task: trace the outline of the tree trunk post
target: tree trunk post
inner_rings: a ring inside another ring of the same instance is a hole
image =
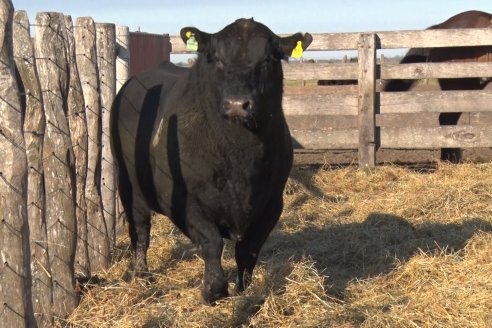
[[[103,213],[109,237],[109,247],[111,251],[114,247],[116,236],[115,230],[116,224],[115,208],[116,200],[115,166],[111,150],[110,139],[110,114],[112,105],[116,92],[116,30],[114,24],[102,24],[98,23],[96,26],[96,42],[101,98],[102,129],[101,140],[101,150],[102,154],[101,161],[101,193],[103,208]]]
[[[87,210],[85,190],[86,189],[87,167],[87,152],[88,140],[86,118],[84,107],[85,106],[82,88],[76,63],[76,56],[75,41],[73,29],[73,23],[70,16],[65,16],[65,21],[67,30],[68,52],[68,61],[70,70],[68,98],[67,101],[68,111],[67,113],[72,145],[75,158],[76,186],[76,208],[77,230],[77,243],[75,263],[75,271],[86,277],[90,275],[90,270],[87,237]]]
[[[13,20],[13,6],[11,0],[0,0],[0,7],[0,283],[0,321],[2,326],[9,327],[22,327],[29,322],[26,315],[29,311],[30,296],[24,287],[29,284],[29,271],[28,267],[29,257],[27,214],[26,204],[27,180],[27,162],[24,138],[22,131],[22,109],[18,92],[13,56],[12,26]]]
[[[19,85],[22,97],[22,103],[25,107],[24,130],[28,168],[27,211],[29,230],[31,281],[30,289],[33,308],[33,313],[37,326],[46,327],[53,325],[53,319],[51,315],[52,299],[52,290],[51,269],[49,261],[48,244],[45,216],[44,172],[43,163],[43,140],[45,129],[45,119],[41,92],[34,53],[34,47],[30,33],[30,25],[26,11],[17,11],[14,15],[13,33],[14,37],[14,58],[20,78]]]
[[[79,17],[76,21],[77,30],[75,34],[77,54],[76,60],[82,87],[85,103],[85,112],[87,125],[88,141],[88,157],[86,187],[87,219],[87,235],[90,269],[91,273],[95,271],[108,268],[109,263],[109,240],[107,228],[103,216],[101,194],[98,188],[100,181],[101,172],[100,167],[101,151],[100,147],[101,143],[101,120],[100,91],[98,74],[96,50],[96,31],[95,24],[92,18],[88,17]]]
[[[78,305],[78,295],[75,290],[74,269],[74,262],[77,230],[75,212],[75,200],[76,190],[74,160],[69,128],[66,115],[67,109],[67,99],[69,84],[69,67],[67,59],[67,36],[64,16],[60,13],[38,13],[36,20],[35,52],[37,56],[37,64],[41,87],[46,121],[46,126],[43,149],[43,153],[46,201],[46,221],[48,241],[48,249],[51,269],[53,296],[53,316],[66,317]]]

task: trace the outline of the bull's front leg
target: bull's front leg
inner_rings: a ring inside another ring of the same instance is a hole
[[[283,207],[283,201],[282,196],[280,196],[271,201],[267,206],[260,219],[255,222],[248,231],[244,239],[236,243],[235,250],[235,257],[237,265],[237,273],[236,290],[241,293],[251,282],[253,271],[256,265],[259,253],[264,243],[278,221]]]
[[[194,201],[189,201],[187,205],[186,222],[187,232],[191,240],[200,246],[205,265],[202,295],[205,301],[210,304],[228,295],[228,284],[221,265],[221,258],[223,250],[223,239],[216,225],[212,222],[207,221],[201,214],[198,207]]]

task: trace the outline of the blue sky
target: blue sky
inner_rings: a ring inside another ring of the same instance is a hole
[[[474,9],[492,12],[492,0],[383,0],[369,1],[365,0],[333,1],[326,0],[306,1],[299,0],[267,1],[252,0],[246,1],[210,0],[206,1],[186,0],[97,0],[13,0],[15,10],[27,10],[32,25],[34,24],[36,13],[40,11],[51,11],[62,12],[75,18],[82,16],[92,16],[96,22],[109,22],[128,26],[132,32],[140,28],[143,32],[177,34],[182,27],[192,25],[209,32],[214,32],[240,17],[252,17],[268,26],[276,33],[288,33],[300,31],[315,32],[342,32],[411,29],[421,29],[440,22],[459,12]]]

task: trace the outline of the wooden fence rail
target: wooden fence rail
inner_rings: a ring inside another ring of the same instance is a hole
[[[282,104],[296,147],[303,150],[313,150],[358,149],[360,167],[375,166],[377,149],[425,149],[451,147],[492,147],[492,131],[490,127],[492,112],[492,92],[490,88],[478,91],[432,91],[380,92],[377,87],[385,80],[396,79],[426,79],[445,78],[492,77],[492,62],[460,62],[397,64],[384,60],[377,60],[377,51],[381,49],[480,46],[492,46],[492,28],[477,29],[462,29],[349,33],[334,33],[314,34],[309,51],[357,50],[358,62],[332,63],[295,62],[283,64],[285,80],[358,80],[358,86],[347,93],[326,93],[325,87],[307,88],[301,93],[291,93],[287,87]],[[455,126],[439,126],[437,116],[444,112],[465,112],[468,121]],[[170,36],[173,53],[189,53],[179,36]]]
[[[129,44],[128,28],[96,23],[89,17],[78,18],[74,25],[71,18],[60,13],[37,13],[34,39],[30,34],[31,26],[25,11],[14,12],[11,0],[0,0],[0,258],[0,327],[52,327],[55,318],[62,318],[68,315],[79,302],[75,279],[76,275],[88,276],[109,266],[111,253],[121,221],[117,221],[114,167],[109,144],[109,113],[116,91],[117,82],[121,85],[128,78]]]

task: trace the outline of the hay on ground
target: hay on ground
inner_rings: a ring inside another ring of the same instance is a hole
[[[82,286],[83,296],[81,304],[67,320],[58,321],[58,326],[88,327],[380,327],[492,327],[492,164],[469,164],[451,165],[439,163],[435,170],[422,172],[395,166],[381,166],[369,172],[360,171],[353,167],[339,168],[295,168],[285,191],[285,207],[281,220],[263,248],[252,285],[241,295],[234,295],[235,266],[232,243],[227,242],[222,262],[230,283],[231,296],[213,307],[201,304],[200,293],[203,265],[198,249],[177,231],[167,219],[159,217],[154,218],[149,257],[149,266],[154,282],[138,279],[126,282],[122,279],[129,261],[129,239],[124,235],[119,242],[119,251],[113,266]]]

